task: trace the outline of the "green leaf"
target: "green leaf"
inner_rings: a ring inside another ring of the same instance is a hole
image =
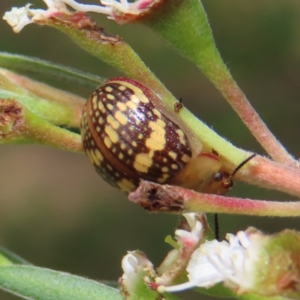
[[[23,266],[13,265],[15,266],[0,267],[0,288],[27,299],[38,300],[122,300],[119,290],[106,286],[95,281],[76,276],[61,272],[54,271],[47,269],[30,266]]]
[[[200,0],[174,0],[162,6],[162,9],[154,14],[144,21],[150,27],[178,51],[183,56],[187,58],[200,68],[209,79],[215,83],[219,75],[228,75],[228,71],[216,47],[210,25],[208,21],[206,13]]]
[[[31,265],[31,263],[30,263],[24,259],[8,250],[3,247],[0,247],[0,256],[4,257],[14,264]]]
[[[50,79],[49,78],[61,81],[67,81],[72,83],[81,85],[93,89],[100,84],[106,81],[105,78],[64,66],[32,57],[2,52],[0,52],[0,67],[8,69],[14,71],[20,74],[34,75],[40,78],[40,74],[46,78]]]

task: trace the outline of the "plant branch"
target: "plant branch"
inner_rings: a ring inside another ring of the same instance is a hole
[[[223,61],[219,61],[219,63],[214,65],[210,71],[209,78],[221,92],[226,99],[256,139],[269,155],[276,161],[283,164],[299,167],[299,162],[292,157],[281,143],[276,138],[264,122],[260,117],[236,83],[227,69]]]
[[[220,91],[242,120],[256,139],[273,159],[284,164],[298,166],[298,162],[290,155],[282,145],[270,131],[251,105],[244,94],[233,79],[219,53],[214,41],[213,35],[203,6],[199,0],[174,0],[162,5],[160,10],[146,17],[143,21],[154,30],[180,53],[198,66],[208,78]]]
[[[0,144],[11,144],[34,143],[51,146],[62,149],[74,152],[83,152],[83,149],[80,135],[54,125],[32,112],[24,106],[14,99],[0,99]]]
[[[51,11],[35,15],[33,10],[30,22],[54,27],[65,33],[84,49],[116,68],[128,76],[138,80],[150,88],[160,96],[158,103],[154,103],[155,106],[178,120],[180,124],[203,143],[205,148],[209,147],[217,151],[226,165],[230,167],[237,165],[250,154],[234,146],[218,135],[186,109],[184,108],[176,115],[174,109],[175,98],[145,65],[131,47],[118,37],[108,35],[100,28],[83,12],[72,13],[66,10],[52,12]],[[249,103],[245,103],[246,99],[231,77],[216,48],[205,12],[199,0],[175,0],[169,1],[151,15],[146,17],[144,21],[151,26],[186,56],[198,65],[204,72],[227,97],[233,101],[239,112],[244,114],[243,118],[254,128],[254,135],[260,134],[260,139],[273,157],[281,162],[290,163],[296,163],[276,139],[272,135],[263,124]]]
[[[85,100],[81,97],[75,95],[71,93],[52,87],[49,85],[39,82],[4,69],[0,69],[0,74],[10,81],[18,90],[18,94],[23,93],[24,95],[28,95],[34,99],[32,101],[28,100],[22,102],[34,111],[39,112],[46,119],[52,123],[58,125],[63,125],[65,126],[79,128],[80,124],[81,114]],[[48,108],[44,107],[48,105]]]
[[[283,165],[261,156],[257,155],[245,166],[236,174],[235,178],[236,178],[245,182],[259,186],[265,188],[272,189],[287,193],[294,196],[300,197],[300,171],[297,169],[290,166]]]
[[[53,27],[65,33],[76,43],[85,50],[126,74],[126,76],[136,79],[158,94],[159,102],[153,104],[159,108],[169,116],[175,116],[174,121],[180,124],[185,130],[198,138],[203,143],[207,146],[215,150],[223,157],[233,165],[237,165],[247,157],[249,153],[236,147],[220,136],[216,133],[208,126],[195,117],[190,111],[184,108],[177,114],[174,114],[174,104],[178,101],[144,64],[140,58],[129,45],[120,39],[119,37],[109,36],[90,19],[85,13],[80,12],[76,12],[72,14],[60,13],[48,18],[35,21],[38,25],[45,25]]]
[[[203,194],[194,192],[194,191],[175,186],[164,185],[164,186],[150,182],[145,181],[141,181],[139,188],[129,195],[129,200],[139,204],[148,211],[155,212],[170,212],[180,214],[184,212],[195,212],[216,213],[239,214],[261,216],[300,217],[300,202],[290,202],[286,203],[274,201],[268,201],[248,199],[236,198],[210,194]]]
[[[8,98],[16,99],[32,111],[49,122],[56,125],[75,128],[79,128],[82,108],[84,104],[84,99],[67,92],[57,89],[43,83],[41,83],[0,68],[0,97],[3,98],[10,99]]]

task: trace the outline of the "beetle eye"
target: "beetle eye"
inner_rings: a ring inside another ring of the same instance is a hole
[[[223,172],[219,172],[215,173],[213,180],[216,182],[218,182],[222,180],[223,180],[224,176],[223,177]]]

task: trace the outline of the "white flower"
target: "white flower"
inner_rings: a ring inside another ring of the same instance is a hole
[[[30,16],[30,9],[29,11],[30,4],[28,4],[24,7],[20,8],[13,7],[11,11],[5,13],[4,17],[3,15],[3,20],[7,21],[7,22],[13,29],[16,33],[20,32],[23,28],[25,26],[28,24],[33,23],[33,22]]]
[[[47,10],[41,9],[30,9],[31,4],[28,4],[24,7],[16,8],[18,7],[13,7],[11,11],[5,13],[3,17],[16,33],[20,32],[25,26],[36,21],[46,19],[50,17],[54,14],[60,12],[65,13],[69,13],[65,5],[62,1],[58,0],[44,0],[48,8]]]
[[[238,290],[239,291],[246,291],[251,289],[255,283],[255,277],[257,266],[256,262],[259,260],[259,255],[264,244],[260,234],[249,234],[246,232],[240,231],[237,235],[227,234],[226,239],[229,240],[220,242],[216,240],[208,241],[201,245],[198,249],[194,251],[187,267],[189,282],[173,286],[161,286],[157,289],[161,292],[174,292],[196,287],[203,287],[208,288],[222,281],[230,287]]]
[[[192,254],[199,246],[203,241],[207,227],[206,217],[204,214],[196,213],[187,213],[182,215],[187,219],[187,224],[184,223],[182,224],[184,229],[179,229],[175,231],[175,237],[177,242],[174,247],[175,249],[171,250],[161,265],[159,266],[158,271],[159,277],[156,277],[155,282],[159,285],[167,286],[171,284],[181,273],[185,273],[185,269],[189,261]]]
[[[24,7],[19,8],[13,7],[11,11],[5,13],[3,19],[6,20],[16,33],[20,32],[25,26],[36,21],[42,21],[58,13],[62,13],[71,14],[67,7],[68,6],[79,12],[93,12],[103,14],[109,16],[107,17],[121,23],[129,22],[130,18],[126,17],[123,20],[122,15],[138,16],[143,13],[150,10],[152,6],[163,0],[137,0],[133,2],[129,2],[126,0],[100,0],[98,5],[78,3],[76,0],[43,0],[48,8],[47,10],[39,9],[30,9],[31,4],[28,4]]]

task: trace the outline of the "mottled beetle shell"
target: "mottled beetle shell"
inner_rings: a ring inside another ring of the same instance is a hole
[[[83,111],[81,129],[84,148],[87,155],[99,174],[108,182],[126,192],[130,192],[138,186],[140,179],[161,183],[170,183],[181,172],[192,157],[192,151],[187,136],[180,128],[153,105],[151,99],[158,96],[137,81],[125,78],[116,78],[108,81],[96,89],[87,102]]]

